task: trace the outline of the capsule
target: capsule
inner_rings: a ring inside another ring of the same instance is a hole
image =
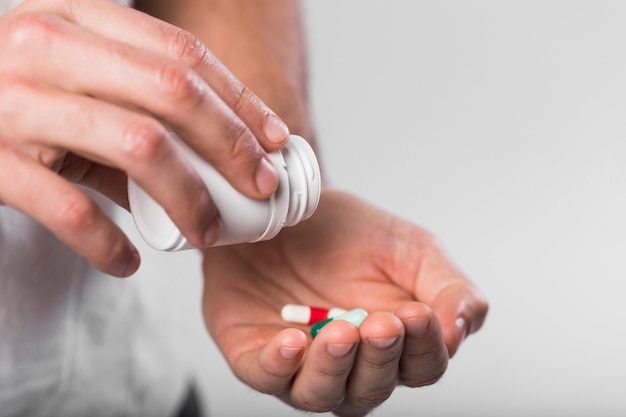
[[[333,318],[329,318],[314,324],[311,329],[311,334],[314,339],[325,325],[332,321],[337,320],[344,320],[350,322],[358,328],[363,321],[364,321],[368,314],[364,309],[357,308],[344,313]]]
[[[305,305],[287,304],[281,310],[281,317],[288,322],[310,325],[325,320],[329,318],[333,318],[348,311],[340,308],[332,308],[328,309],[324,308]]]

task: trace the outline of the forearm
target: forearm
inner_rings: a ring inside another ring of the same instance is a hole
[[[307,62],[304,31],[299,2],[295,0],[176,0],[139,0],[135,3],[137,8],[191,32],[206,44],[235,76],[257,95],[287,123],[292,133],[298,134],[308,139],[316,147],[314,130],[309,109]]]

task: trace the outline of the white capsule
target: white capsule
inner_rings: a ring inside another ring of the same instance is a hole
[[[287,304],[281,310],[281,316],[283,320],[293,323],[306,324],[313,324],[325,320],[329,318],[333,318],[341,314],[346,313],[347,310],[335,307],[329,309],[305,305]]]

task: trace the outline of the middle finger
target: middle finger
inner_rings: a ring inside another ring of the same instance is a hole
[[[11,38],[10,46],[15,52],[15,59],[6,65],[21,68],[36,56],[38,61],[47,63],[30,69],[30,76],[40,81],[57,86],[69,92],[89,95],[126,106],[140,108],[163,119],[194,149],[201,152],[224,176],[238,190],[253,198],[265,198],[275,190],[278,183],[276,168],[266,159],[265,152],[248,127],[198,74],[183,64],[124,43],[102,37],[54,16],[32,15],[21,19],[22,35]]]
[[[364,415],[389,397],[397,385],[400,359],[404,344],[404,327],[402,323],[394,314],[386,312],[375,312],[370,314],[360,327],[361,341],[355,363],[351,372],[345,401],[336,412],[339,415]]]
[[[71,94],[13,79],[10,88],[6,88],[1,101],[10,101],[20,111],[12,117],[3,118],[2,133],[7,137],[20,137],[27,141],[16,145],[22,148],[28,143],[38,147],[66,149],[85,158],[124,170],[132,178],[159,201],[184,234],[197,246],[211,245],[217,238],[216,208],[212,205],[210,196],[202,180],[178,152],[168,132],[155,120],[146,115],[136,113],[86,96]],[[102,182],[110,181],[110,178],[102,178]],[[125,182],[115,186],[119,187],[125,186]]]
[[[353,324],[343,320],[334,320],[326,325],[319,333],[310,346],[301,370],[295,379],[288,401],[297,407],[315,412],[325,412],[335,410],[342,402],[345,396],[346,383],[350,374],[359,343],[359,331]]]

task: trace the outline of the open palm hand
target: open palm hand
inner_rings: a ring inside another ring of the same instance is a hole
[[[430,233],[346,193],[335,191],[324,191],[317,211],[309,220],[283,231],[272,241],[208,249],[204,253],[205,286],[203,304],[207,327],[237,377],[259,391],[275,395],[294,407],[315,412],[332,411],[339,416],[362,416],[386,400],[398,385],[421,386],[435,383],[446,370],[448,359],[454,354],[465,337],[481,327],[487,312],[487,303],[472,283],[447,258]],[[349,309],[362,308],[370,313],[358,329],[347,321],[335,320],[326,325],[314,340],[310,338],[309,327],[285,322],[280,317],[281,306],[290,303]]]

